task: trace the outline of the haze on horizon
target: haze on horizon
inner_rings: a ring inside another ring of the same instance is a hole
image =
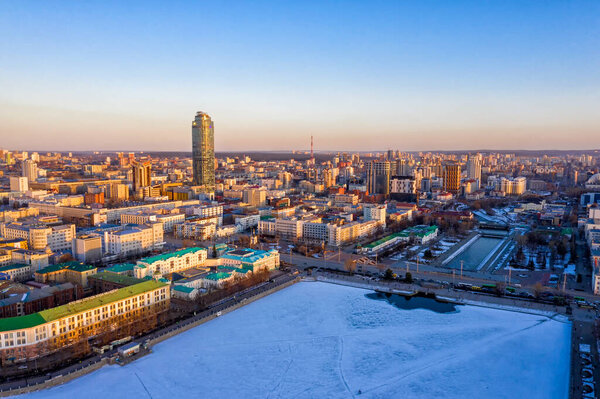
[[[309,135],[315,136],[315,150],[382,150],[388,148],[404,150],[535,149],[600,149],[600,1],[458,1],[447,3],[429,0],[416,2],[387,1],[227,2],[59,2],[7,1],[0,3],[0,147],[9,149],[189,151],[191,147],[191,123],[197,110],[208,112],[215,123],[215,145],[217,152],[232,151],[309,149]]]

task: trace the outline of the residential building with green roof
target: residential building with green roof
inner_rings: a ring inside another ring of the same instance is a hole
[[[137,278],[143,278],[149,276],[153,278],[159,278],[171,273],[177,272],[200,266],[204,263],[208,255],[207,249],[199,247],[192,247],[182,249],[172,252],[144,258],[138,261],[133,270],[133,276]]]
[[[170,290],[168,284],[159,281],[149,280],[127,287],[115,290],[29,315],[0,319],[0,357],[4,359],[13,358],[17,361],[38,357],[47,354],[44,345],[53,342],[55,346],[66,345],[76,339],[85,332],[87,338],[101,334],[104,326],[114,322],[118,318],[130,321],[150,310],[157,311],[164,311],[168,309],[170,298]]]
[[[96,273],[97,272],[97,268],[93,266],[74,261],[58,264],[48,266],[35,272],[35,278],[36,282],[48,284],[49,283],[58,283],[71,282],[79,285],[85,288],[88,286],[88,277]]]

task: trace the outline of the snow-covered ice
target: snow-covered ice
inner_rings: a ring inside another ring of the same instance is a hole
[[[402,310],[385,301],[366,298],[367,290],[318,282],[303,282],[285,289],[179,335],[155,346],[153,353],[126,366],[108,366],[61,386],[22,396],[30,399],[83,397],[87,398],[172,398],[188,397],[221,398],[506,398],[566,398],[568,394],[570,339],[570,325],[541,316],[474,306],[459,306],[457,312],[440,314],[424,309]]]

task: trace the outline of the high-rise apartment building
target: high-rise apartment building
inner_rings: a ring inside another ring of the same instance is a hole
[[[243,191],[243,202],[255,207],[264,206],[266,203],[266,190],[259,188],[250,188]]]
[[[367,189],[370,194],[380,194],[389,195],[390,168],[390,161],[372,161],[367,164],[366,170],[367,184]]]
[[[10,190],[14,192],[24,192],[28,190],[28,178],[26,177],[12,176],[10,178]]]
[[[22,175],[27,178],[29,182],[33,182],[37,181],[38,175],[38,170],[36,162],[33,161],[29,159],[26,159],[22,161]]]
[[[214,142],[214,125],[209,115],[203,112],[198,111],[192,124],[193,180],[194,185],[204,186],[206,192],[210,192],[214,191],[215,185],[215,165]]]
[[[480,155],[478,154],[474,156],[469,156],[467,163],[467,178],[472,179],[477,181],[477,190],[481,185],[481,162]]]
[[[461,167],[459,163],[453,163],[448,163],[444,165],[444,190],[453,194],[458,194],[460,190],[461,171]]]
[[[517,177],[513,179],[501,178],[500,183],[500,191],[504,192],[507,195],[522,195],[526,190],[527,181],[525,177]]]
[[[134,192],[143,187],[151,186],[151,164],[148,162],[140,163],[142,162],[133,162],[132,166],[132,170],[133,188]]]

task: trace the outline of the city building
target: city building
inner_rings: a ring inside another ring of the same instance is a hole
[[[88,285],[88,277],[96,273],[97,268],[89,265],[73,261],[54,265],[51,265],[35,272],[35,281],[39,283],[49,284],[50,283],[61,283],[70,282],[74,284],[77,284],[86,289]]]
[[[527,185],[527,181],[525,177],[507,178],[500,178],[500,191],[508,195],[522,195],[526,190]]]
[[[168,274],[182,271],[203,265],[208,255],[206,248],[194,247],[181,249],[177,251],[144,258],[138,261],[134,267],[133,272],[134,277],[139,278],[149,277],[156,278],[160,278]]]
[[[467,179],[471,179],[476,181],[476,187],[474,191],[479,189],[481,185],[481,158],[480,153],[476,155],[470,155],[468,159],[466,169],[467,167]]]
[[[246,248],[244,249],[238,249],[227,252],[219,258],[224,266],[231,266],[237,268],[245,269],[254,272],[263,269],[272,270],[278,268],[280,264],[280,253],[276,250],[272,250],[266,251]]]
[[[266,190],[262,188],[250,188],[243,191],[243,196],[242,198],[243,202],[255,207],[265,206],[266,202]]]
[[[150,162],[134,162],[132,165],[133,189],[134,193],[143,188],[151,185],[151,166]]]
[[[395,200],[404,201],[417,202],[417,188],[418,184],[415,178],[411,176],[393,176],[390,181],[390,198]]]
[[[150,313],[155,314],[164,312],[168,309],[170,300],[170,291],[168,285],[162,282],[151,280],[138,284],[35,313],[22,316],[0,319],[0,359],[4,362],[10,359],[17,362],[40,357],[70,345],[80,340],[82,336],[87,340],[107,332],[107,326],[121,326],[131,324]]]
[[[0,269],[0,274],[9,275],[10,280],[19,282],[24,281],[30,280],[32,277],[32,270],[31,265],[27,264],[9,264],[11,265],[1,266]]]
[[[164,244],[164,238],[163,224],[158,222],[141,225],[126,225],[123,229],[114,231],[104,231],[104,254],[117,255],[123,257],[134,255],[139,255],[154,250],[160,249]]]
[[[214,143],[214,125],[209,115],[203,112],[198,111],[192,124],[192,147],[193,177],[193,184],[199,186],[203,186],[206,192],[210,192],[214,191],[215,185],[215,166]]]
[[[73,255],[77,261],[84,263],[89,262],[94,262],[99,261],[102,257],[102,236],[95,234],[84,234],[74,238]]]
[[[72,251],[73,247],[73,240],[75,237],[75,225],[71,224],[57,225],[48,225],[42,222],[38,218],[32,221],[4,223],[0,223],[0,236],[9,239],[16,239],[20,238],[28,240],[29,249],[39,250],[43,250],[49,247],[53,252],[62,251]]]
[[[366,164],[366,173],[367,189],[370,194],[382,194],[387,196],[389,193],[390,169],[390,161],[372,161]]]
[[[164,232],[173,232],[175,224],[183,223],[185,220],[185,215],[181,213],[173,213],[165,211],[137,211],[137,212],[121,214],[121,225],[130,224],[135,224],[139,225],[154,222],[158,222],[162,223]]]
[[[88,282],[89,288],[94,295],[122,288],[141,283],[144,280],[129,276],[108,271],[103,271],[98,273],[90,275],[88,278]]]
[[[27,178],[28,182],[33,183],[31,182],[36,182],[38,178],[38,170],[37,163],[32,160],[28,159],[26,159],[22,161],[22,176],[26,178]]]
[[[365,204],[363,207],[363,216],[365,221],[376,221],[384,227],[386,226],[386,221],[387,207],[384,205],[373,205],[369,204],[369,205]]]
[[[444,190],[454,195],[459,194],[460,190],[461,172],[461,168],[460,164],[456,163],[448,163],[444,165],[443,186]]]
[[[28,182],[28,177],[10,176],[10,191],[15,192],[24,192],[28,191],[29,187]]]
[[[10,292],[0,300],[0,318],[6,318],[26,315],[69,303],[83,297],[83,292],[80,286],[69,283],[64,283],[57,285],[31,289],[27,288],[20,292],[11,292],[9,287],[2,286],[2,292]]]

